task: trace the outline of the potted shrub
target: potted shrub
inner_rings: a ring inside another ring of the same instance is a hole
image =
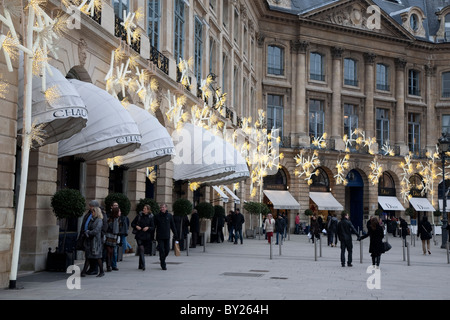
[[[313,215],[314,214],[313,210],[309,209],[306,209],[304,213],[307,217],[309,217]]]
[[[125,194],[121,193],[110,193],[105,199],[105,210],[108,215],[111,211],[111,207],[113,203],[113,202],[117,202],[119,206],[121,213],[121,215],[126,216],[129,214],[131,208],[131,204],[128,198]]]
[[[136,207],[136,213],[139,214],[143,209],[144,205],[150,205],[151,211],[154,214],[158,213],[160,209],[160,207],[157,202],[153,199],[149,198],[145,198],[143,199],[141,198],[137,204]],[[120,204],[119,205],[120,207]]]
[[[188,228],[183,226],[183,221],[186,221],[188,225],[187,215],[189,215],[192,211],[192,203],[186,199],[181,198],[176,200],[173,204],[173,208],[174,220],[177,230],[180,242],[180,249],[183,250],[186,248],[184,239],[186,238],[188,232]]]
[[[266,204],[258,202],[246,202],[243,206],[245,210],[249,212],[251,216],[253,215],[266,214],[270,213],[270,209],[268,208]],[[246,237],[252,237],[254,238],[256,234],[256,229],[252,229],[252,226],[249,227],[251,228],[246,230]],[[259,229],[260,231],[260,227],[259,225]],[[259,230],[259,234],[261,233]]]
[[[204,235],[203,241],[206,241],[206,235],[210,230],[210,226],[211,220],[214,215],[214,208],[212,204],[207,202],[201,202],[194,208],[198,210],[197,211],[199,216],[200,222],[200,233],[203,233]]]
[[[56,192],[51,199],[51,206],[55,215],[60,221],[64,220],[65,224],[62,246],[59,248],[58,252],[52,253],[50,247],[49,249],[47,263],[47,270],[65,271],[68,266],[73,264],[75,251],[73,247],[72,250],[66,250],[66,242],[67,228],[69,219],[81,217],[84,213],[86,207],[86,203],[85,199],[78,190],[72,189],[63,189]]]

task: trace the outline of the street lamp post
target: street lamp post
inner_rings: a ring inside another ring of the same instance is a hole
[[[442,166],[442,174],[443,178],[442,183],[443,210],[442,227],[442,241],[441,248],[446,248],[446,243],[448,239],[448,233],[446,229],[448,223],[448,219],[446,211],[447,198],[445,178],[445,166],[446,154],[449,150],[450,145],[450,141],[447,136],[447,132],[444,132],[439,140],[438,139],[439,150],[441,154]]]

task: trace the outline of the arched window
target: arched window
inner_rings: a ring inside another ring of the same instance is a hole
[[[410,184],[410,195],[414,197],[426,197],[426,194],[422,195],[423,185],[423,181],[422,177],[418,174],[413,174],[415,175],[411,176],[409,180]]]
[[[379,178],[378,189],[378,194],[384,196],[395,196],[395,185],[392,175],[387,172],[383,172],[382,176]]]
[[[317,175],[313,175],[311,179],[312,179],[312,183],[310,187],[311,192],[312,191],[316,191],[329,192],[330,190],[329,188],[330,184],[328,176],[324,169],[320,168],[317,169],[318,173]]]

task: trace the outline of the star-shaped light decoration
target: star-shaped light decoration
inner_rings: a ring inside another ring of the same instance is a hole
[[[184,123],[187,121],[189,114],[184,111],[184,106],[186,103],[187,98],[185,96],[181,96],[177,98],[176,96],[171,94],[170,89],[165,97],[168,102],[169,107],[167,112],[165,114],[168,121],[172,123],[174,128],[178,130],[182,128]]]
[[[193,59],[192,57],[188,60],[184,60],[180,58],[180,60],[178,64],[178,68],[181,74],[180,81],[181,84],[186,87],[190,87],[191,85],[190,80],[188,74],[189,74],[189,70],[191,70],[193,65]]]
[[[117,157],[107,159],[107,163],[111,170],[114,170],[114,166],[121,166],[123,163],[123,157],[121,156],[115,156]]]
[[[349,168],[349,164],[348,160],[350,159],[350,155],[347,153],[343,158],[338,160],[336,165],[337,173],[334,177],[336,180],[336,184],[343,184],[345,187],[348,183],[348,181],[344,176],[344,170],[346,170]]]
[[[154,183],[156,182],[157,174],[155,166],[151,166],[146,168],[146,177],[151,181],[149,182]]]
[[[85,14],[89,15],[92,17],[94,17],[95,11],[101,11],[101,0],[82,0],[79,6],[78,7],[79,10]]]
[[[375,156],[370,165],[371,170],[372,170],[368,177],[373,186],[374,185],[378,184],[379,180],[379,179],[382,175],[383,171],[383,169],[379,162],[378,163],[378,158],[379,157]]]
[[[302,150],[301,153],[295,156],[294,159],[296,162],[296,166],[300,168],[295,170],[294,173],[298,178],[305,176],[305,180],[306,180],[308,185],[312,185],[312,176],[318,174],[317,170],[316,170],[318,166],[320,166],[319,152],[318,150],[314,150],[312,155],[306,157],[304,156],[305,150]]]
[[[401,188],[401,195],[404,202],[407,203],[411,197],[410,193],[411,187],[410,178],[413,172],[413,166],[411,162],[412,155],[411,151],[409,154],[404,157],[405,162],[400,162],[400,167],[403,171],[400,175],[402,178],[400,182]]]
[[[133,13],[129,12],[127,14],[125,9],[124,11],[124,16],[127,16],[126,17],[123,22],[119,23],[124,27],[126,34],[127,44],[130,45],[132,44],[132,40],[134,42],[138,41],[140,34],[136,24],[135,25],[134,19],[136,15],[136,12]]]
[[[189,182],[189,187],[191,191],[196,191],[201,185],[201,183],[197,182]]]
[[[437,170],[438,166],[435,162],[440,159],[439,151],[438,150],[438,146],[436,146],[436,150],[433,154],[428,150],[426,154],[427,158],[427,162],[424,164],[420,161],[415,168],[420,169],[419,174],[423,177],[422,184],[419,189],[421,190],[421,195],[423,196],[427,193],[431,195],[431,202],[434,206],[434,194],[435,196],[434,187],[434,182],[438,177]]]
[[[327,145],[326,143],[327,133],[322,133],[324,134],[320,137],[319,138],[315,137],[314,136],[312,144],[320,149],[325,149]]]
[[[383,154],[384,155],[395,156],[395,152],[393,148],[390,145],[388,141],[386,142],[385,142],[381,149],[381,150]]]

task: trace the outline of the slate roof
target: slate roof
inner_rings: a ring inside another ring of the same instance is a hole
[[[412,7],[419,7],[424,13],[426,17],[424,21],[424,26],[426,33],[426,38],[420,38],[421,40],[432,41],[432,36],[434,36],[439,28],[440,23],[435,13],[445,7],[450,5],[450,0],[371,0],[377,5],[388,15],[389,15],[397,22],[401,25],[402,23],[400,14],[405,11],[407,11]],[[271,10],[280,11],[292,14],[299,15],[305,14],[313,10],[319,9],[321,8],[340,1],[341,0],[291,0],[291,8],[283,8],[272,5],[270,7]]]

